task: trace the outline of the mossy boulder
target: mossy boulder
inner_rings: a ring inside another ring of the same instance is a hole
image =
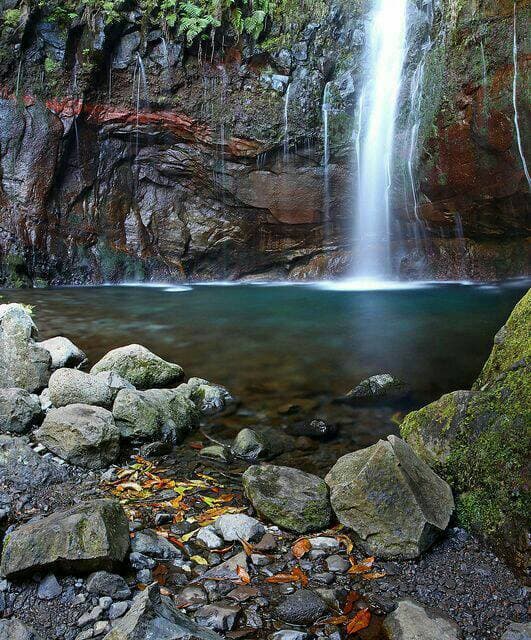
[[[159,407],[145,395],[144,392],[128,389],[122,389],[118,393],[114,402],[113,409],[113,416],[121,438],[135,441],[148,440],[152,441],[157,439],[160,434]]]
[[[104,371],[114,371],[139,389],[157,388],[171,386],[179,382],[183,376],[183,370],[179,365],[165,361],[141,345],[134,344],[115,349],[109,352],[97,363],[91,368],[91,373],[95,374]]]
[[[271,465],[251,466],[243,475],[243,486],[246,495],[258,513],[281,528],[302,534],[324,529],[329,525],[331,518],[331,509],[328,488],[324,480],[315,476],[293,468]]]
[[[529,452],[531,448],[531,370],[529,331],[531,296],[529,291],[516,307],[504,328],[497,334],[493,350],[472,392],[457,392],[444,397],[428,406],[407,416],[401,426],[402,435],[421,457],[428,461],[450,484],[457,495],[456,504],[458,520],[464,526],[486,539],[517,569],[524,569],[526,562],[526,534],[531,503],[528,485]]]
[[[86,502],[69,510],[57,512],[45,518],[21,525],[9,534],[5,539],[0,567],[0,575],[10,578],[36,572],[52,570],[79,572],[87,572],[99,569],[110,569],[114,564],[124,562],[130,543],[128,521],[122,507],[117,501],[109,499],[100,499]]]
[[[359,543],[367,553],[383,558],[397,558],[408,559],[417,557],[429,547],[447,527],[454,509],[454,502],[451,489],[447,483],[430,469],[402,439],[390,435],[387,440],[381,440],[370,447],[346,455],[339,459],[325,479],[330,489],[332,508],[341,523],[349,528],[356,534]]]

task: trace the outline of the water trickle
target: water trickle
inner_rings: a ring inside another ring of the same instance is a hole
[[[531,190],[531,177],[528,168],[523,147],[519,121],[519,117],[517,103],[518,64],[517,26],[517,5],[515,0],[514,5],[514,17],[513,40],[513,62],[514,66],[513,89],[514,122],[516,131],[518,148],[524,172],[528,183],[528,186]]]
[[[327,231],[330,223],[330,153],[329,130],[330,95],[330,83],[327,83],[324,89],[322,107],[323,130],[324,148],[323,162],[324,174],[324,220]]]
[[[148,104],[148,88],[144,64],[141,55],[137,52],[137,62],[135,66],[133,78],[133,102],[135,103],[136,111],[135,143],[134,156],[134,191],[136,196],[138,191],[139,171],[139,160],[138,160],[140,144],[140,113],[142,108]]]
[[[291,84],[288,83],[284,99],[284,160],[286,161],[288,157],[289,153],[289,104],[290,96]]]
[[[484,87],[486,87],[488,83],[487,67],[485,51],[484,44],[483,40],[481,40],[480,47],[481,52],[482,70],[482,83]]]
[[[359,187],[354,229],[354,248],[353,275],[358,278],[386,278],[390,272],[390,193],[392,173],[393,142],[397,109],[406,47],[406,18],[407,0],[375,0],[368,37],[367,64],[368,70],[364,91],[363,108],[359,109],[360,126],[359,133]]]
[[[20,86],[22,73],[23,59],[22,54],[19,61],[19,63],[17,73],[16,84],[15,95],[18,101],[20,90]]]

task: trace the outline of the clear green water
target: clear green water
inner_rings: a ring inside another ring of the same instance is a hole
[[[93,362],[111,348],[134,342],[143,344],[162,356],[181,364],[188,375],[201,376],[225,385],[244,400],[274,398],[280,402],[300,397],[341,395],[366,376],[380,372],[390,372],[409,382],[420,399],[430,399],[450,390],[469,387],[478,373],[491,348],[493,337],[525,290],[523,282],[502,287],[441,285],[408,289],[373,291],[347,291],[325,290],[309,286],[196,286],[184,291],[168,291],[163,288],[135,286],[54,289],[0,292],[5,299],[34,305],[36,319],[42,339],[59,334],[68,336],[87,352]]]

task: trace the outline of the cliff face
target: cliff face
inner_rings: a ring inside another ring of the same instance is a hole
[[[113,281],[131,277],[152,279],[267,277],[310,278],[342,274],[348,266],[352,175],[352,129],[363,79],[363,49],[368,1],[277,2],[260,35],[238,34],[230,23],[208,32],[208,39],[188,39],[173,26],[152,24],[134,2],[124,3],[111,23],[96,11],[83,10],[65,17],[17,0],[0,0],[3,17],[0,52],[0,280],[9,284]],[[410,276],[494,278],[524,273],[529,197],[513,124],[513,2],[445,0],[434,12],[422,38],[429,36],[418,122],[418,215],[422,221],[423,248],[408,241],[396,245],[400,270]],[[530,1],[518,2],[520,127],[525,133],[529,119],[523,89],[529,77],[528,58],[522,53]],[[392,184],[397,215],[406,231],[411,231],[411,197],[398,177]],[[402,116],[397,134],[397,176],[409,158],[410,118]],[[324,169],[323,97],[327,86],[330,162]],[[411,84],[405,83],[402,109],[405,114],[411,101]],[[411,3],[410,12],[426,13],[426,2]],[[419,55],[412,46],[407,63],[414,69]],[[465,238],[455,239],[455,228],[462,225]]]

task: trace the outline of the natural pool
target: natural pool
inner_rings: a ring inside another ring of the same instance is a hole
[[[137,341],[165,358],[181,364],[189,376],[197,375],[227,386],[242,402],[239,412],[208,425],[220,437],[232,437],[243,425],[288,429],[291,423],[319,416],[342,425],[339,438],[291,463],[309,469],[326,472],[329,463],[345,452],[366,445],[396,429],[396,407],[353,408],[331,402],[369,375],[386,371],[407,381],[413,391],[412,402],[401,411],[428,402],[451,390],[470,387],[491,350],[493,338],[526,288],[524,281],[498,286],[431,284],[376,290],[356,290],[336,285],[199,285],[187,287],[151,286],[117,286],[0,292],[4,299],[32,304],[41,338],[65,334],[86,351],[92,363],[112,348]]]

